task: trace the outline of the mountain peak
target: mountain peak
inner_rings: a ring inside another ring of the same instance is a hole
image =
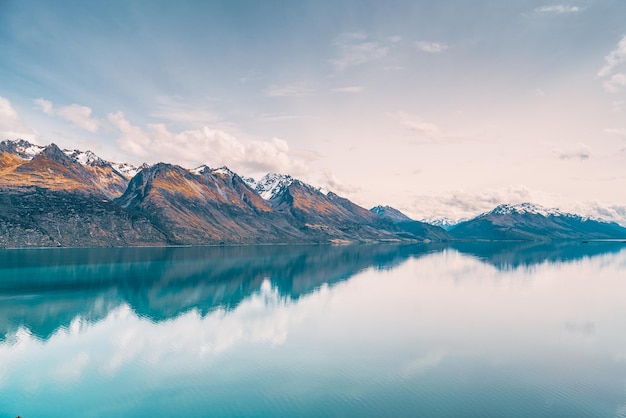
[[[200,175],[204,174],[208,172],[211,172],[211,168],[208,166],[204,164],[190,170],[193,174]]]
[[[223,166],[212,170],[212,173],[217,174],[223,176],[232,177],[236,174],[234,172],[227,167],[225,166]]]
[[[84,166],[90,166],[94,167],[99,166],[103,166],[108,163],[91,151],[70,150],[66,149],[62,151],[70,158],[78,162]]]
[[[486,214],[502,215],[521,214],[532,214],[546,216],[556,216],[567,215],[558,209],[552,208],[546,208],[540,205],[527,202],[522,203],[514,205],[508,204],[502,204],[498,206]]]
[[[396,222],[411,221],[412,219],[400,211],[390,206],[379,205],[370,209],[370,213],[371,212],[382,218],[386,218]]]
[[[30,160],[43,151],[45,147],[33,144],[28,141],[21,139],[15,140],[5,140],[0,143],[0,152],[6,152],[16,154],[21,158],[26,160]]]
[[[264,200],[271,200],[278,196],[281,192],[292,184],[296,180],[289,175],[272,173],[268,173],[256,183],[255,190]]]
[[[447,231],[451,230],[454,227],[458,224],[467,220],[467,218],[453,219],[445,217],[428,217],[430,218],[425,218],[420,221],[432,225],[440,227]]]

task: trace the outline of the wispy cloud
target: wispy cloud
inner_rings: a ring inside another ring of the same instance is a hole
[[[35,106],[44,113],[51,116],[57,116],[70,122],[74,125],[89,132],[95,132],[99,129],[100,121],[91,117],[92,113],[92,109],[89,107],[75,104],[59,107],[55,107],[51,101],[41,98],[34,100]]]
[[[604,132],[609,134],[616,135],[624,139],[626,139],[626,128],[608,128],[604,129]]]
[[[601,67],[597,74],[597,78],[603,79],[603,87],[607,92],[614,93],[618,91],[623,87],[626,87],[626,73],[615,73],[615,69],[626,61],[626,36],[623,36],[617,45],[615,49],[605,56],[605,63],[603,67]]]
[[[450,47],[446,43],[440,42],[418,41],[414,43],[418,50],[425,52],[432,53],[439,53],[445,51]]]
[[[9,139],[26,139],[34,142],[40,134],[34,129],[27,126],[20,118],[17,111],[13,107],[9,100],[0,96],[0,140]]]
[[[345,196],[349,196],[360,191],[361,189],[360,187],[348,184],[340,180],[332,173],[326,170],[323,175],[322,182],[325,187],[330,190],[340,195]]]
[[[555,149],[554,152],[557,156],[559,158],[563,160],[581,160],[581,161],[589,159],[591,156],[591,148],[587,145],[583,143],[579,143],[569,149],[564,150],[560,149]]]
[[[535,10],[535,12],[540,13],[553,13],[558,14],[573,13],[577,13],[582,10],[580,7],[576,6],[557,4],[559,5],[550,5],[538,7]]]
[[[310,96],[315,92],[308,84],[303,82],[298,83],[294,83],[281,85],[271,85],[264,90],[264,94],[269,97],[303,97]]]
[[[333,92],[338,93],[358,93],[362,92],[364,88],[361,86],[347,86],[345,87],[341,87],[333,89]]]
[[[193,105],[186,103],[175,97],[165,96],[158,96],[155,108],[150,115],[155,118],[174,122],[187,123],[205,123],[214,122],[220,119],[218,114],[205,109],[203,105]]]
[[[253,172],[288,172],[296,175],[309,172],[308,162],[303,159],[294,157],[286,140],[277,138],[267,141],[251,141],[243,142],[223,130],[206,127],[201,129],[172,132],[163,124],[148,124],[146,132],[143,128],[131,124],[122,112],[108,114],[108,120],[119,132],[118,146],[123,150],[143,158],[177,163],[189,168],[202,164],[213,166],[227,165],[234,170],[246,173]]]
[[[393,119],[415,134],[417,139],[421,141],[436,142],[441,142],[459,139],[458,137],[444,131],[435,124],[422,120],[421,118],[410,115],[404,112],[395,112],[387,114]]]
[[[330,61],[336,71],[343,71],[351,67],[382,59],[388,54],[389,48],[380,42],[369,40],[366,34],[358,32],[356,33],[345,33],[336,38],[333,44],[337,50],[337,56]]]
[[[435,217],[445,217],[456,220],[464,218],[470,218],[492,209],[498,205],[505,203],[516,204],[526,202],[541,203],[542,196],[530,190],[525,185],[513,185],[506,188],[487,190],[477,193],[460,190],[449,191],[440,195],[418,195],[412,197],[413,202],[399,208],[411,214],[417,219],[423,219]]]
[[[604,90],[610,93],[614,93],[618,92],[621,88],[626,87],[626,73],[618,73],[612,75],[607,79],[603,81],[603,86]]]

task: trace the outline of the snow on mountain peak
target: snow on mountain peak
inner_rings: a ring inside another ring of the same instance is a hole
[[[500,205],[488,213],[493,214],[501,215],[520,214],[533,214],[545,216],[561,216],[566,214],[559,210],[553,208],[549,209],[539,205],[526,202],[517,205],[505,204]]]
[[[138,167],[127,163],[110,163],[113,168],[121,174],[128,178],[133,178],[139,171],[150,166],[145,163]]]
[[[192,173],[197,175],[201,175],[207,172],[211,171],[211,170],[208,166],[203,164],[204,165],[202,165],[190,170]]]
[[[3,147],[10,149],[14,152],[21,158],[28,160],[30,160],[43,151],[45,147],[33,144],[25,140],[21,139],[15,140],[5,140],[0,143]]]
[[[212,173],[216,174],[230,177],[234,176],[235,173],[225,166],[212,170]]]
[[[84,166],[98,166],[107,163],[102,159],[90,151],[70,150],[65,149],[63,151],[65,155]]]
[[[454,227],[458,224],[469,219],[465,218],[453,219],[445,217],[432,217],[428,218],[425,218],[420,221],[431,225],[440,227],[447,231],[451,230]]]
[[[270,200],[279,195],[281,191],[288,187],[293,183],[295,179],[288,175],[272,173],[268,173],[256,183],[255,190],[264,200]]]

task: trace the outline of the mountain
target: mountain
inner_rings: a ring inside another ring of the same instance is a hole
[[[0,247],[51,246],[100,246],[298,243],[481,240],[530,240],[626,238],[626,229],[618,225],[528,204],[514,206],[504,205],[451,228],[449,233],[442,228],[411,219],[393,207],[379,206],[368,210],[340,196],[287,175],[270,173],[259,180],[241,177],[226,167],[213,168],[203,165],[192,170],[165,163],[135,167],[129,164],[108,162],[89,151],[62,150],[54,144],[42,146],[19,140],[0,142]]]
[[[125,193],[115,201],[125,209],[149,218],[156,227],[166,235],[168,242],[175,244],[225,244],[248,243],[271,243],[305,241],[307,237],[292,227],[281,217],[273,213],[270,203],[260,197],[242,178],[225,167],[213,169],[203,165],[191,171],[175,165],[160,163],[142,170],[131,180]]]
[[[113,182],[108,182],[105,176],[110,174],[107,167],[84,166],[53,144],[46,147],[35,146],[24,141],[2,141],[0,145],[0,247],[46,246],[121,246],[165,243],[164,237],[146,218],[132,214],[110,200],[116,187]]]
[[[420,221],[428,224],[440,227],[445,230],[448,231],[455,227],[458,224],[467,220],[466,218],[456,220],[445,217],[432,217],[426,218]]]
[[[450,234],[457,239],[470,240],[536,241],[549,240],[580,239],[621,239],[626,238],[626,229],[617,224],[564,212],[557,209],[549,209],[529,203],[524,203],[517,205],[501,205],[492,210],[467,221],[458,224],[450,230]]]
[[[5,140],[0,143],[0,186],[37,186],[55,190],[81,190],[85,192],[102,193],[109,198],[119,197],[125,191],[131,176],[137,173],[137,168],[128,164],[115,164],[102,159],[90,151],[68,150],[60,150],[54,143],[46,147],[32,144],[24,140],[11,141]]]
[[[390,219],[394,222],[411,221],[412,219],[407,216],[403,213],[396,209],[390,206],[385,206],[379,205],[370,209],[371,212],[382,218]]]
[[[352,241],[397,240],[402,237],[398,234],[399,230],[390,222],[379,218],[367,210],[331,192],[327,192],[286,175],[270,173],[261,179],[256,185],[256,190],[259,195],[268,201],[273,211],[280,214],[288,221],[290,225],[308,236],[320,241]]]
[[[429,240],[442,241],[450,240],[451,236],[446,231],[440,227],[431,225],[424,222],[413,220],[400,211],[390,206],[385,206],[379,205],[370,209],[371,212],[375,214],[380,218],[389,220],[399,229],[416,237]]]

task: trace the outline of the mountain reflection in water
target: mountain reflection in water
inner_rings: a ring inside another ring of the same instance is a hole
[[[292,246],[25,250],[0,251],[0,416],[48,417],[151,416],[345,416],[616,417],[626,412],[626,333],[626,249],[622,243],[571,243],[507,244]]]
[[[568,262],[605,253],[616,253],[626,246],[619,242],[562,242],[537,244],[491,243],[419,244],[413,245],[277,246],[193,247],[9,250],[0,252],[0,341],[11,331],[23,327],[44,341],[59,328],[68,326],[75,316],[92,323],[104,318],[111,309],[126,303],[137,315],[156,322],[173,318],[191,310],[196,310],[203,316],[217,308],[230,310],[259,289],[267,278],[282,297],[295,300],[325,284],[329,285],[346,280],[367,268],[390,269],[410,258],[418,258],[431,253],[453,250],[474,257],[499,269],[522,268],[546,262]]]

